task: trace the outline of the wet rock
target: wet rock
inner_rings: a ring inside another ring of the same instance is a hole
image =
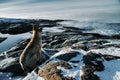
[[[71,51],[60,55],[55,58],[57,58],[64,61],[68,61],[77,56],[78,55],[80,55],[80,53],[76,51]]]
[[[83,56],[83,61],[85,64],[85,65],[89,66],[93,66],[94,67],[96,71],[103,71],[104,70],[104,66],[102,62],[103,62],[103,60],[101,56],[101,55],[90,52],[87,53],[87,54]]]
[[[100,54],[104,59],[108,61],[113,60],[115,60],[120,59],[120,57],[119,56],[107,55]]]

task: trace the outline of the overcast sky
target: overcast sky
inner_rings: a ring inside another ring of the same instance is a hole
[[[120,1],[118,0],[0,0],[0,17],[18,18],[33,18],[55,19],[71,19],[85,21],[92,21],[90,20],[97,21],[110,21],[119,22],[120,20]]]

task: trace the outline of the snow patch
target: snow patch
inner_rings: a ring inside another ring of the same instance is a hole
[[[76,78],[76,80],[79,80],[80,74],[79,76],[80,73],[79,72],[81,71],[77,70],[75,71],[71,69],[69,70],[64,68],[60,66],[59,66],[56,68],[62,71],[63,71],[62,74],[64,77],[69,77]]]
[[[5,59],[1,61],[0,60],[0,67],[3,67],[1,65],[7,65],[5,64],[10,63],[14,61],[15,61],[16,58],[7,58]]]
[[[43,80],[45,79],[39,76],[33,71],[31,73],[26,76],[23,80]]]
[[[120,80],[120,60],[116,60],[106,61],[107,60],[103,61],[104,67],[105,65],[105,70],[100,72],[95,72],[95,73],[99,78],[100,76],[100,80]]]
[[[100,53],[104,55],[108,55],[119,56],[120,58],[120,48],[112,47],[108,47],[110,48],[97,49],[89,50],[92,52],[100,54],[98,53]]]
[[[58,32],[63,32],[65,30],[59,29],[63,27],[61,26],[55,26],[57,27],[48,28],[50,27],[45,27],[43,30],[43,32],[49,32],[53,33]]]

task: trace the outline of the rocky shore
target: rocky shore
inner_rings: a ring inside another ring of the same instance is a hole
[[[31,74],[27,75],[23,75],[23,71],[20,66],[19,61],[19,57],[21,53],[27,44],[29,42],[30,38],[20,40],[17,44],[11,47],[6,51],[1,52],[0,55],[0,72],[8,72],[12,73],[11,78],[12,79],[17,76],[24,76],[20,79],[29,80],[79,80],[119,80],[120,78],[120,64],[115,64],[120,62],[120,38],[119,34],[116,33],[111,35],[107,35],[99,32],[99,26],[98,28],[94,28],[94,23],[88,23],[93,27],[89,27],[85,25],[79,26],[84,23],[81,23],[76,21],[58,20],[26,20],[23,22],[18,22],[2,23],[1,21],[0,28],[0,32],[1,32],[3,36],[4,34],[17,35],[21,34],[28,33],[31,35],[31,31],[32,29],[31,24],[39,22],[41,26],[42,28],[43,26],[42,41],[42,46],[43,44],[42,51],[42,63],[37,70],[33,71]],[[6,40],[8,38],[2,38],[1,36],[0,40],[0,44]],[[100,75],[104,73],[107,73],[105,79]],[[108,23],[104,26],[108,25],[112,26],[116,26],[116,23],[115,25],[111,23],[112,24]],[[0,74],[0,79],[1,77],[5,80],[10,80],[5,77],[2,77]],[[71,22],[75,24],[68,25],[67,26],[68,22]],[[108,65],[115,65],[115,67],[113,66],[109,69]],[[94,32],[95,30],[97,31],[98,29],[98,32]],[[119,73],[117,75],[116,71],[117,72]],[[118,23],[117,25],[120,26]],[[116,63],[112,63],[115,62],[117,62]],[[80,25],[77,24],[79,23]]]

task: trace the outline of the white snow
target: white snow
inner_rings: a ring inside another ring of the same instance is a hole
[[[119,56],[120,58],[120,48],[112,47],[108,47],[110,48],[97,49],[90,50],[91,52],[98,53],[99,55],[99,53],[107,55]]]
[[[48,28],[50,27],[45,27],[43,30],[43,32],[49,32],[53,33],[57,32],[61,32],[65,31],[59,28],[62,28],[62,26],[56,26],[54,27],[50,28],[52,27]]]
[[[74,70],[70,69],[70,70],[64,68],[60,66],[59,66],[56,68],[62,71],[63,71],[62,74],[63,76],[68,77],[72,77],[76,79],[77,80],[79,80],[80,76],[80,69],[76,70],[72,69]]]
[[[28,32],[29,33],[26,33],[15,35],[4,34],[0,34],[1,37],[7,37],[7,39],[1,43],[0,44],[0,53],[5,51],[12,47],[22,40],[25,39],[32,37],[30,36],[32,35]]]
[[[26,76],[23,80],[43,80],[45,79],[39,76],[33,71],[31,73]]]
[[[104,61],[103,63],[105,67],[105,70],[100,72],[96,72],[94,73],[100,77],[100,80],[120,80],[120,60],[112,60],[110,61]]]
[[[15,58],[7,58],[1,61],[0,62],[0,67],[2,67],[2,65],[6,65],[8,63],[15,61]]]

